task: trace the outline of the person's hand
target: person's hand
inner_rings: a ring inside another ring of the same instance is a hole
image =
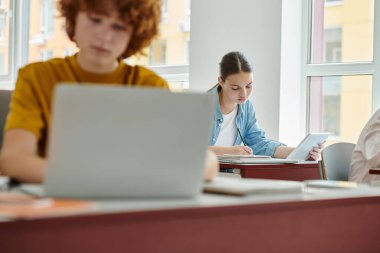
[[[315,147],[310,151],[308,160],[315,161],[320,160],[320,156],[323,148],[324,148],[325,140],[324,142],[317,144],[319,145]]]
[[[242,155],[253,155],[253,151],[250,147],[237,145],[238,146],[209,146],[208,148],[209,150],[214,152],[215,154],[219,156],[227,154]]]
[[[217,157],[212,151],[208,150],[207,151],[205,167],[204,178],[207,181],[211,181],[218,175],[219,169],[219,165]]]
[[[250,147],[246,146],[242,146],[238,145],[240,146],[233,146],[228,148],[228,154],[232,154],[245,155],[251,155],[253,154],[253,150]]]

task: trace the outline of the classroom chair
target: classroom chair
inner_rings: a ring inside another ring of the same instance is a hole
[[[3,136],[3,130],[8,112],[9,110],[9,105],[11,97],[12,91],[10,90],[0,90],[0,150],[2,146]]]
[[[348,177],[350,165],[351,160],[352,152],[355,146],[356,145],[352,143],[343,142],[339,143],[336,143],[329,146],[324,149],[321,154],[322,160],[321,162],[322,168],[323,179],[327,180],[331,180],[348,181]]]

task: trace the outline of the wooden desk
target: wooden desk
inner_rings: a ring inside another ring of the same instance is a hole
[[[241,176],[244,178],[258,178],[271,179],[292,180],[301,181],[315,179],[321,179],[319,164],[316,162],[314,163],[308,163],[286,164],[227,164],[221,163],[219,168],[235,168],[240,169]]]
[[[109,253],[120,252],[163,252],[167,253],[188,252],[229,252],[334,252],[380,252],[379,236],[380,232],[380,188],[375,196],[365,196],[350,198],[316,199],[317,194],[281,197],[282,202],[278,200],[274,203],[265,203],[269,199],[273,202],[277,197],[267,197],[255,196],[244,198],[205,195],[196,201],[199,207],[172,208],[165,210],[135,210],[119,213],[97,214],[26,221],[0,222],[0,248],[3,253],[38,252],[73,252],[90,253],[105,252]],[[218,200],[225,199],[229,204],[217,206]],[[341,191],[337,195],[345,193]],[[126,206],[134,206],[127,203]]]

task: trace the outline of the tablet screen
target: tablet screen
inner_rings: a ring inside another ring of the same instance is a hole
[[[318,144],[326,140],[329,135],[329,133],[309,133],[300,143],[289,155],[286,159],[306,160],[309,156],[309,152],[311,151],[313,147],[318,146]]]

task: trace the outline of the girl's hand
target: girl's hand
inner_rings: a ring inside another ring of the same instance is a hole
[[[228,150],[229,152],[225,154],[231,154],[248,155],[253,155],[253,151],[250,147],[246,146],[231,146],[233,147],[229,147]]]
[[[315,161],[320,160],[320,156],[323,148],[324,148],[325,140],[324,142],[317,144],[319,145],[315,147],[310,151],[308,160],[313,160]]]
[[[240,146],[236,145],[238,146],[209,146],[208,149],[212,151],[217,155],[233,154],[238,155],[251,155],[253,154],[253,150],[250,147],[246,146]]]

